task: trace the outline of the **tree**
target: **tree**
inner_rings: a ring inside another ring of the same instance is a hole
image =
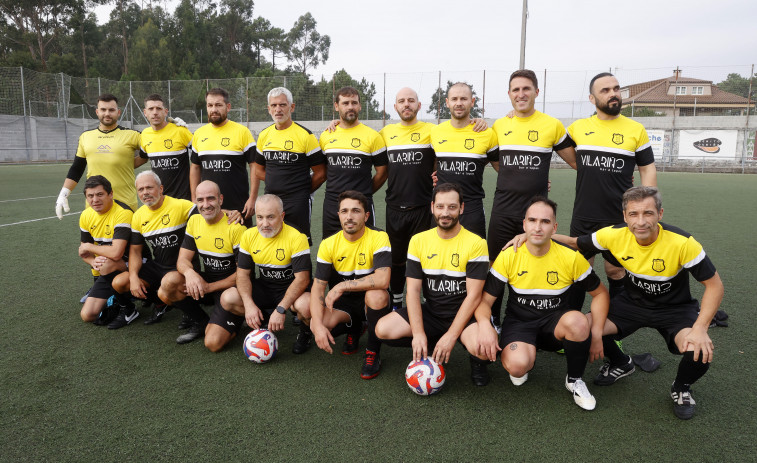
[[[328,58],[331,40],[328,35],[322,35],[316,31],[317,22],[309,12],[304,15],[300,16],[288,34],[288,47],[287,56],[293,63],[294,70],[303,74],[307,74],[308,69],[316,67],[320,64],[325,63]]]
[[[425,111],[429,114],[433,114],[436,119],[450,119],[451,115],[449,110],[446,105],[446,96],[451,86],[455,84],[455,82],[447,81],[446,91],[439,88],[432,94],[431,101],[431,106]],[[482,111],[478,105],[479,100],[478,99],[475,90],[472,90],[472,94],[474,99],[474,103],[470,115],[473,118],[482,117]]]
[[[638,107],[633,107],[633,110],[631,104],[621,109],[621,114],[627,117],[655,117],[663,115],[652,108],[640,106]]]
[[[717,87],[724,91],[741,96],[745,98],[749,98],[750,79],[742,76],[736,73],[729,73],[725,80],[717,84]],[[757,90],[757,79],[752,79],[752,89],[751,100],[754,101]],[[757,77],[757,72],[754,76]]]
[[[139,80],[153,81],[170,79],[173,75],[173,69],[170,51],[170,46],[167,40],[151,19],[148,19],[146,23],[138,28],[133,37],[131,48],[131,75]]]

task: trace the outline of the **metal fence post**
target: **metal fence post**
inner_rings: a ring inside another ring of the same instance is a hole
[[[65,103],[64,77],[64,75],[61,71],[60,75],[61,79],[61,95],[62,93],[61,102],[62,102],[64,111],[63,110],[64,118],[63,122],[64,124],[64,135],[65,139],[66,153],[70,152],[69,151],[68,129],[67,115],[68,109]],[[57,159],[57,150],[56,152],[56,161]]]
[[[170,80],[168,80],[168,110],[169,118],[172,114],[171,109],[171,89]]]
[[[440,122],[440,115],[441,111],[440,107],[441,101],[442,92],[441,87],[441,71],[438,71],[438,90],[439,94],[437,100],[437,122],[436,120],[437,126]]]
[[[486,87],[486,72],[487,71],[483,70],[483,82],[482,103],[482,118],[485,118],[485,107]]]
[[[384,71],[383,76],[383,87],[382,118],[382,126],[383,128],[386,124],[386,74]]]
[[[23,67],[19,67],[20,71],[21,85],[22,105],[23,111],[23,115],[25,118],[27,114],[26,111],[25,91],[24,82],[24,78]]]
[[[547,72],[546,68],[545,67],[544,72],[542,98],[542,112],[546,114],[546,102]],[[509,87],[508,85],[508,89],[509,91]]]

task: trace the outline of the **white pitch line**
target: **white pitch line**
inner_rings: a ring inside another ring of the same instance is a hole
[[[55,198],[59,197],[56,194],[52,196],[35,197],[29,198],[10,199],[8,200],[0,200],[0,203],[10,202],[23,201],[29,200],[44,199]],[[74,196],[82,195],[82,193],[73,193],[69,195],[69,197]]]
[[[28,220],[12,223],[4,224],[0,224],[0,228],[9,226],[22,224],[39,221],[50,219],[57,218],[57,214],[56,216],[47,217],[35,219]],[[72,212],[64,214],[62,215],[67,216],[81,214],[81,211],[77,212]]]

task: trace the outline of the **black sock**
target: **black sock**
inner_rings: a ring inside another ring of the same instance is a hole
[[[614,279],[607,277],[609,289],[609,294],[611,299],[623,292],[624,288],[624,283],[625,277],[618,279]]]
[[[591,335],[584,341],[578,342],[565,339],[562,342],[565,354],[567,365],[567,372],[569,379],[579,379],[583,376],[590,354]]]
[[[401,306],[405,284],[405,264],[400,265],[392,265],[390,284],[390,288],[392,295],[392,306]]]
[[[173,304],[173,306],[179,309],[195,323],[200,324],[207,324],[209,317],[202,308],[199,302],[190,297],[186,297],[186,298]]]
[[[131,293],[127,292],[123,293],[124,294],[115,293],[114,297],[117,304],[118,305],[123,307],[127,307],[131,305],[134,306],[131,302]]]
[[[376,353],[380,353],[381,342],[377,337],[375,333],[375,327],[379,319],[388,314],[391,313],[391,304],[381,309],[375,310],[369,307],[368,306],[366,315],[368,323],[368,338],[366,348]]]
[[[346,323],[339,323],[333,328],[331,330],[332,337],[336,338],[337,337],[343,334],[350,332],[352,328],[348,327]]]
[[[304,322],[300,324],[299,328],[299,332],[303,334],[312,334],[310,327],[305,323]]]
[[[615,342],[615,335],[607,335],[602,338],[604,354],[609,360],[612,366],[621,366],[626,365],[629,361],[630,357],[624,353]]]
[[[700,354],[700,361],[693,361],[694,351],[688,351],[683,354],[683,357],[679,363],[677,375],[673,385],[673,390],[680,392],[689,390],[690,385],[692,384],[704,375],[708,370],[710,364],[701,362],[701,351]]]

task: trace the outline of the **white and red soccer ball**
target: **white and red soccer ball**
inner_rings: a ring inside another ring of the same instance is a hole
[[[262,329],[258,329],[250,332],[246,337],[243,344],[243,351],[246,357],[251,361],[257,363],[265,363],[272,359],[276,354],[278,349],[278,341],[274,333],[268,330]]]
[[[434,394],[440,391],[445,381],[445,372],[443,367],[430,357],[419,361],[411,361],[406,370],[405,377],[409,388],[419,395],[425,396]]]

